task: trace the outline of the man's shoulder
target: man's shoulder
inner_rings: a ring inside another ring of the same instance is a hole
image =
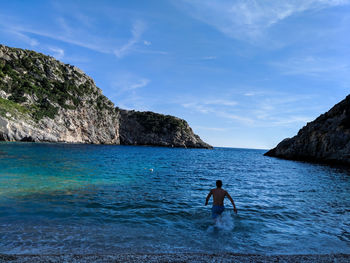
[[[210,192],[218,192],[221,193],[219,192],[226,193],[228,192],[224,189],[220,188],[214,188],[210,190],[212,191]]]

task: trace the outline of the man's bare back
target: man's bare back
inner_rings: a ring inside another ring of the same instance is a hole
[[[219,212],[220,215],[224,209],[224,198],[227,197],[231,202],[233,206],[235,213],[237,213],[237,210],[234,202],[232,198],[227,191],[221,188],[222,184],[221,180],[219,180],[216,182],[217,188],[211,189],[206,199],[205,205],[207,205],[211,196],[213,195],[213,208],[214,206],[216,210],[217,207],[222,207],[222,209],[221,213]]]
[[[224,205],[224,199],[227,193],[228,194],[224,189],[219,188],[215,188],[210,191],[212,193],[213,197],[213,205],[217,205],[221,206]]]

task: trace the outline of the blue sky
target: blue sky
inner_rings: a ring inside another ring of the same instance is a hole
[[[273,147],[284,138],[294,136],[301,127],[329,109],[350,93],[350,0],[311,0],[277,1],[251,0],[221,1],[208,0],[86,1],[24,1],[1,1],[0,20],[0,43],[10,46],[30,49],[50,55],[64,62],[77,66],[93,78],[105,95],[121,108],[153,111],[177,116],[186,120],[200,137],[214,146],[219,146],[268,149]]]

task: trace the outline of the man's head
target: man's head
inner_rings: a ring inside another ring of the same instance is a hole
[[[221,180],[217,180],[216,182],[216,186],[219,188],[223,187],[222,186],[222,181]]]

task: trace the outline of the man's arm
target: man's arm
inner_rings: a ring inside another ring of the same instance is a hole
[[[235,214],[236,212],[237,214],[237,210],[234,202],[232,198],[226,190],[226,195],[231,202],[233,206]]]
[[[207,194],[205,205],[207,205],[212,194],[212,190],[211,189],[208,195]]]

